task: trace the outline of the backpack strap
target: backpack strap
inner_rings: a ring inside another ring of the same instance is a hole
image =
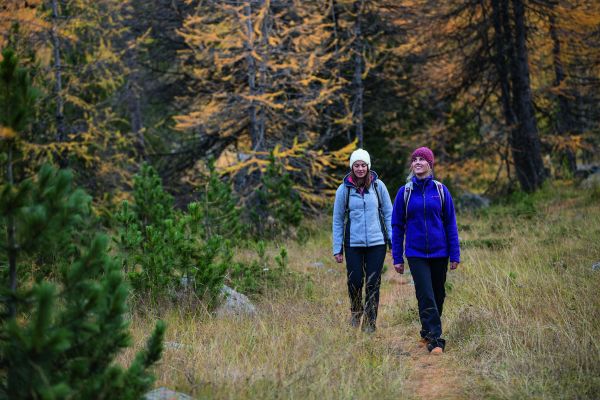
[[[346,235],[347,225],[349,221],[349,205],[350,189],[348,186],[344,186],[346,187],[346,197],[345,204],[344,217],[343,238],[343,246],[345,246],[346,240]]]
[[[442,183],[436,180],[433,180],[434,184],[435,183],[441,202],[442,212],[444,211],[445,199],[445,194],[444,190],[443,185]]]
[[[405,222],[407,219],[408,203],[412,194],[413,188],[413,183],[414,182],[410,181],[406,183],[404,193],[405,217]],[[445,200],[445,194],[443,184],[437,180],[433,180],[440,199],[442,211],[442,216],[444,212]]]
[[[404,192],[404,196],[405,216],[405,223],[407,219],[407,217],[408,203],[412,194],[413,188],[413,183],[414,182],[410,181],[406,183]]]
[[[376,193],[378,204],[378,214],[380,222],[380,224],[385,243],[391,246],[387,230],[387,226],[385,224],[385,218],[383,214],[382,204],[379,191],[378,188],[377,181],[373,182],[374,189]]]

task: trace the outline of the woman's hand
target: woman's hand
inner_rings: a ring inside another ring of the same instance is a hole
[[[459,262],[451,262],[450,269],[452,270],[456,270],[459,264]]]
[[[402,263],[398,264],[394,264],[394,268],[398,274],[404,274],[404,264]]]
[[[339,254],[335,254],[334,257],[337,263],[342,263],[343,261],[343,254],[341,253],[337,253]]]

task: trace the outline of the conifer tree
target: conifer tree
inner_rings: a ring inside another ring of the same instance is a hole
[[[19,289],[7,296],[9,306],[4,311],[0,328],[0,358],[4,377],[0,382],[0,393],[8,398],[70,398],[93,399],[101,398],[136,399],[149,389],[153,380],[148,370],[160,357],[165,326],[159,322],[149,341],[146,349],[139,353],[130,367],[126,369],[114,364],[114,359],[122,349],[130,345],[127,318],[127,299],[128,291],[117,262],[110,259],[107,250],[108,239],[101,235],[96,237],[73,263],[62,268],[57,285],[44,280],[29,287],[23,283]],[[72,207],[81,200],[82,192],[71,192],[71,177],[65,171],[57,172],[46,165],[35,180],[28,180],[15,187],[4,186],[0,198],[0,213],[3,220],[13,215],[21,243],[19,254],[34,253],[39,246],[68,227],[74,216],[84,217],[83,211]]]
[[[271,236],[283,232],[287,232],[293,227],[297,227],[300,223],[303,216],[299,194],[293,189],[293,183],[290,176],[272,153],[269,156],[267,168],[261,179],[261,187],[257,189],[259,204],[255,209],[253,217],[258,231],[261,235]]]
[[[129,345],[126,301],[128,292],[117,263],[111,260],[107,252],[107,238],[100,235],[82,249],[72,263],[63,265],[54,284],[42,279],[33,284],[25,279],[27,267],[23,262],[24,256],[34,256],[51,241],[69,231],[78,220],[90,217],[90,199],[83,191],[73,189],[71,173],[44,166],[36,177],[17,183],[10,176],[10,157],[8,164],[9,178],[0,188],[0,224],[7,226],[7,233],[1,237],[1,246],[9,263],[9,275],[3,276],[0,330],[0,398],[24,398],[139,399],[150,386],[153,380],[147,369],[160,358],[165,327],[159,322],[145,349],[139,353],[130,367],[126,369],[114,364],[114,359],[121,350]],[[31,103],[33,90],[26,71],[18,68],[15,55],[5,50],[0,69],[1,80],[0,95],[2,131],[11,133],[2,138],[11,146],[19,145],[19,132],[14,129],[24,129],[32,112]]]
[[[188,212],[192,221],[191,224],[192,231],[200,235],[205,239],[209,239],[217,235],[230,240],[234,241],[245,236],[244,228],[241,221],[241,211],[238,206],[238,199],[234,196],[232,186],[222,181],[218,172],[214,164],[214,160],[209,160],[208,166],[209,174],[205,183],[200,189],[200,197],[199,201],[188,205]]]

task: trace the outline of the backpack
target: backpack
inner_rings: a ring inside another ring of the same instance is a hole
[[[404,193],[405,218],[405,222],[407,219],[408,203],[412,194],[413,188],[413,183],[414,182],[410,181],[406,183]],[[439,195],[442,209],[442,214],[443,216],[445,201],[445,195],[442,183],[436,180],[433,180]]]
[[[374,190],[377,196],[378,206],[378,213],[380,225],[384,239],[385,243],[391,248],[391,243],[388,236],[387,227],[385,224],[385,219],[383,213],[382,204],[378,187],[376,179],[373,183]],[[346,185],[346,199],[345,206],[344,229],[344,233],[343,242],[345,243],[346,226],[349,219],[349,204],[350,188]]]

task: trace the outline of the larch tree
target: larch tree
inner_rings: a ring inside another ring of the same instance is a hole
[[[406,26],[413,28],[411,46],[415,54],[427,58],[425,79],[431,80],[430,84],[448,98],[460,98],[480,111],[489,105],[492,113],[500,112],[503,117],[512,161],[516,175],[522,189],[529,192],[538,189],[546,178],[531,83],[526,9],[523,0],[455,1],[446,1],[436,4],[426,1],[415,2],[412,24]],[[496,99],[501,107],[496,107],[492,104]],[[418,22],[423,17],[427,22]]]
[[[193,72],[194,80],[184,101],[187,105],[187,113],[177,116],[177,129],[191,131],[203,138],[204,157],[211,155],[217,157],[227,148],[233,146],[242,159],[226,170],[232,176],[243,170],[247,174],[257,170],[265,171],[270,152],[278,144],[283,151],[276,151],[276,159],[284,157],[288,170],[297,175],[297,182],[312,188],[314,180],[322,182],[324,171],[319,167],[320,174],[313,176],[304,173],[315,158],[323,159],[320,165],[333,165],[339,162],[337,154],[320,152],[314,148],[326,124],[331,126],[332,120],[322,121],[322,111],[340,95],[342,84],[327,69],[335,54],[332,50],[334,33],[329,18],[328,7],[315,2],[277,2],[248,0],[234,3],[222,1],[202,2],[194,15],[188,17],[180,31],[189,47],[188,51],[182,53],[183,60]]]

